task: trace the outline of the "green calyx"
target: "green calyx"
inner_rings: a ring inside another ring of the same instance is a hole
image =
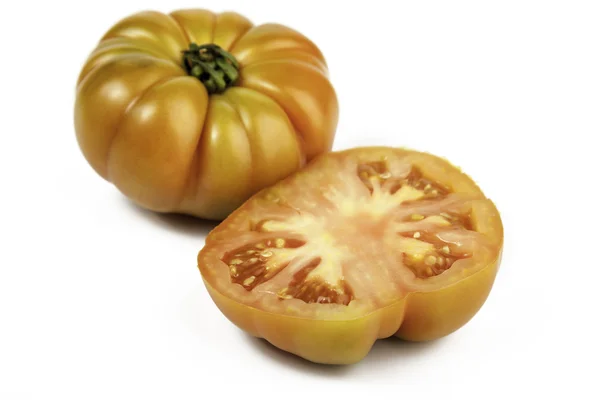
[[[239,78],[239,65],[236,59],[232,55],[215,44],[198,45],[195,43],[191,43],[188,50],[183,50],[183,63],[185,68],[189,75],[195,77],[201,81],[206,88],[209,94],[222,93],[229,87],[234,86]]]

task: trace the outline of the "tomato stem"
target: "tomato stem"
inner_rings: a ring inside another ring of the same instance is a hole
[[[234,86],[237,82],[239,78],[239,65],[236,59],[232,55],[215,44],[210,44],[198,45],[195,43],[191,43],[188,49],[183,51],[183,64],[189,75],[197,78],[204,84],[209,94],[222,93],[229,87]]]

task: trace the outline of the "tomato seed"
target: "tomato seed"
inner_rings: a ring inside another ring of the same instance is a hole
[[[245,286],[249,286],[250,285],[255,281],[256,277],[254,276],[250,276],[243,281],[243,285]]]
[[[425,258],[425,264],[429,266],[431,266],[435,265],[437,261],[437,257],[432,255],[430,255]]]

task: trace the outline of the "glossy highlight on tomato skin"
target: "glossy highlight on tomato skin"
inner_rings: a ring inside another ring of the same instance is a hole
[[[300,171],[255,195],[211,232],[198,256],[198,265],[207,290],[218,308],[234,324],[251,335],[263,338],[279,348],[314,362],[329,364],[352,364],[364,358],[376,340],[393,336],[412,341],[433,340],[457,331],[478,312],[490,293],[499,267],[503,241],[502,223],[497,209],[470,178],[444,159],[424,153],[403,149],[373,147],[347,150],[321,156]],[[225,254],[253,243],[262,238],[303,240],[306,245],[283,251],[277,248],[265,250],[273,257],[247,264],[237,264],[234,272],[243,274],[247,271],[278,271],[248,291],[232,279]],[[326,293],[341,292],[348,286],[354,296],[348,304],[333,296],[327,301],[307,301],[311,296],[282,296],[277,294],[291,285],[296,273],[310,266],[310,272],[304,275],[306,289]],[[429,257],[445,266],[429,274],[416,273],[430,269]],[[381,160],[386,168],[361,167]],[[407,255],[420,262],[412,266],[403,261]],[[320,260],[317,268],[311,262],[316,259]],[[371,171],[369,177],[365,177],[365,170]]]
[[[82,67],[77,83],[74,118],[77,141],[84,156],[95,171],[138,205],[154,211],[183,213],[214,220],[221,220],[253,194],[296,171],[318,155],[331,150],[338,120],[338,103],[335,91],[329,79],[325,58],[317,46],[299,32],[278,24],[255,25],[242,15],[233,12],[215,13],[200,9],[184,9],[167,14],[153,11],[136,13],[120,20],[105,33]],[[200,78],[192,75],[183,57],[193,44],[215,44],[235,58],[239,68],[239,76],[234,85],[212,95]]]

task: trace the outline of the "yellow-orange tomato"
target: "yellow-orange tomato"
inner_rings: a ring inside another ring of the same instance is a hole
[[[198,256],[198,265],[205,284],[214,302],[229,320],[252,335],[263,338],[282,349],[318,363],[347,364],[359,361],[368,353],[376,339],[394,336],[415,341],[432,340],[454,332],[468,322],[485,302],[495,280],[503,245],[503,225],[496,207],[470,178],[448,162],[430,154],[395,148],[358,148],[339,152],[331,152],[318,157],[301,171],[256,194],[211,232]]]
[[[120,21],[105,34],[82,68],[77,87],[75,110],[75,125],[78,142],[85,157],[97,173],[112,183],[124,194],[143,207],[160,212],[180,212],[210,219],[222,219],[254,193],[294,172],[316,156],[331,149],[338,118],[338,104],[323,55],[314,43],[298,32],[278,24],[253,25],[247,18],[235,13],[214,14],[208,10],[177,10],[169,14],[150,12],[137,13]]]

